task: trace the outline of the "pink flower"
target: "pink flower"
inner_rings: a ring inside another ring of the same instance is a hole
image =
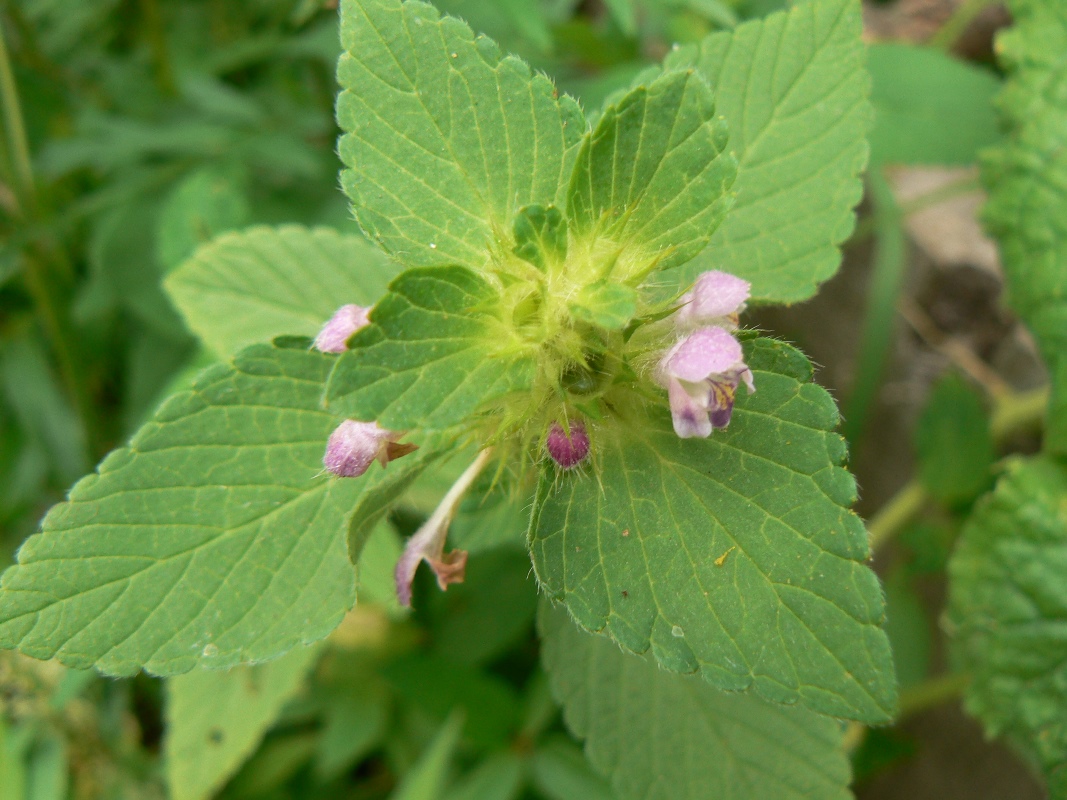
[[[745,308],[750,292],[750,283],[727,273],[716,270],[702,273],[696,280],[691,290],[681,297],[681,305],[676,317],[676,324],[681,329],[691,329],[707,326],[717,326],[729,331],[738,328],[738,316]]]
[[[383,429],[375,422],[361,422],[347,419],[335,429],[329,438],[323,460],[327,470],[339,477],[357,477],[363,475],[375,459],[384,466],[391,461],[417,450],[417,445],[396,443],[404,434]]]
[[[314,347],[323,353],[343,353],[347,348],[347,341],[356,331],[369,324],[369,308],[348,304],[341,307],[324,325],[314,341]]]
[[[558,423],[553,423],[546,438],[546,447],[552,459],[563,469],[570,469],[576,466],[588,457],[590,446],[590,441],[583,423],[579,421],[574,421],[569,424],[569,435],[562,425]]]
[[[743,381],[750,393],[755,391],[752,373],[744,362],[741,345],[728,331],[720,327],[703,327],[687,335],[665,354],[660,363],[657,378],[667,388],[675,433],[681,438],[708,437],[713,429],[726,427],[730,420],[737,386]]]

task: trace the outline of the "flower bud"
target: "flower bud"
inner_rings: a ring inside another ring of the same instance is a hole
[[[739,313],[745,309],[750,292],[750,283],[730,274],[716,270],[703,272],[695,281],[691,290],[681,297],[681,305],[676,318],[677,325],[684,330],[705,326],[716,326],[729,330],[737,329]]]
[[[369,324],[369,308],[348,304],[341,307],[322,328],[314,341],[314,347],[323,353],[343,353],[347,348],[347,341],[356,331]]]
[[[578,465],[588,457],[590,446],[590,441],[583,423],[579,421],[574,421],[569,424],[569,435],[562,425],[558,423],[553,423],[546,438],[546,447],[551,458],[563,469],[570,469]]]
[[[375,422],[362,422],[347,419],[335,429],[329,438],[323,462],[328,471],[339,477],[357,477],[363,475],[375,459],[384,466],[390,461],[413,452],[418,446],[396,442],[404,434],[383,429]]]

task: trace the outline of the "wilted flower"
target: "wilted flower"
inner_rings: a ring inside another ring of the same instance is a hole
[[[587,458],[590,448],[590,441],[583,423],[579,421],[572,421],[569,426],[569,434],[560,423],[553,423],[546,438],[546,447],[551,458],[563,469],[571,469]]]
[[[680,438],[708,437],[713,429],[725,427],[730,421],[737,386],[743,381],[750,393],[755,391],[752,373],[744,362],[741,345],[729,332],[720,327],[703,327],[687,335],[668,351],[659,364],[658,378],[668,391],[674,429]]]
[[[444,547],[451,522],[464,496],[491,458],[492,448],[484,449],[449,490],[431,515],[408,541],[395,569],[394,577],[398,599],[402,606],[411,606],[412,585],[419,563],[425,559],[435,573],[439,587],[444,590],[451,584],[464,582],[468,552],[456,549],[445,555]]]
[[[706,326],[716,326],[730,331],[738,328],[738,316],[744,309],[750,293],[750,283],[730,274],[716,270],[702,273],[695,281],[691,290],[680,298],[682,304],[676,316],[676,325],[681,329],[693,329]]]
[[[384,466],[390,461],[408,454],[417,449],[417,445],[397,443],[398,439],[405,434],[382,429],[376,422],[362,422],[347,419],[335,429],[329,438],[323,462],[329,472],[341,477],[357,477],[365,473],[373,461],[377,460]]]
[[[314,341],[314,347],[324,353],[343,353],[347,348],[347,341],[355,332],[369,323],[369,308],[348,304],[341,307],[324,325]]]

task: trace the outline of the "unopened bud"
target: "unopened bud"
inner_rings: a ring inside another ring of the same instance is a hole
[[[552,459],[563,469],[570,469],[578,465],[587,458],[590,448],[590,441],[584,425],[579,421],[574,421],[569,424],[569,434],[560,423],[553,423],[546,438],[546,447]]]
[[[314,347],[323,353],[343,353],[347,348],[347,341],[356,331],[369,324],[369,313],[370,309],[352,304],[348,304],[341,307],[322,328],[314,341]]]
[[[377,460],[384,466],[390,461],[408,454],[417,449],[415,445],[397,443],[397,439],[405,434],[382,429],[376,422],[362,422],[347,419],[339,425],[329,437],[323,463],[330,472],[339,477],[357,477],[363,475],[373,461]]]

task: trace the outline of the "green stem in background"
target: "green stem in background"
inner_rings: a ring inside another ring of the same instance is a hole
[[[33,216],[36,206],[35,189],[30,154],[18,91],[6,45],[4,29],[0,26],[0,108],[2,115],[6,144],[13,172],[14,187],[21,214],[24,218]]]
[[[870,412],[878,393],[882,376],[891,346],[897,303],[906,270],[906,242],[901,211],[881,170],[876,168],[868,175],[870,195],[873,207],[877,240],[870,286],[868,290],[866,315],[856,359],[856,372],[851,393],[844,406],[844,420],[843,432],[853,449],[857,449],[866,428]]]
[[[970,676],[965,673],[948,673],[927,680],[919,684],[902,690],[895,724],[899,724],[913,715],[953,700],[961,695],[969,683]],[[843,736],[842,747],[846,753],[852,754],[861,746],[866,736],[868,729],[864,724],[852,722],[848,725]]]
[[[1008,394],[999,400],[994,407],[991,417],[991,429],[994,439],[999,442],[1019,431],[1039,426],[1045,413],[1049,398],[1049,388],[1043,387],[1032,391]]]
[[[161,12],[158,0],[140,0],[141,15],[151,51],[155,74],[156,82],[162,94],[169,96],[176,94],[176,86],[170,62],[169,54]]]
[[[97,455],[96,443],[99,432],[96,423],[95,409],[75,343],[66,307],[57,294],[57,282],[49,272],[49,260],[65,267],[64,259],[57,253],[50,254],[51,248],[39,242],[25,248],[23,279],[49,343],[55,356],[62,382],[80,417],[92,455]],[[3,32],[0,28],[0,102],[5,140],[14,174],[19,211],[25,224],[32,224],[38,216],[35,181],[18,91]]]
[[[919,684],[902,690],[900,698],[897,721],[898,723],[908,717],[956,698],[965,690],[971,678],[967,673],[948,673],[927,680]]]
[[[1049,395],[1047,387],[1025,392],[1011,392],[999,397],[994,404],[990,424],[994,440],[999,444],[1017,432],[1038,426],[1044,417]],[[913,478],[871,518],[868,524],[871,552],[876,552],[890,540],[922,510],[929,498],[928,494],[919,480]]]
[[[952,15],[928,42],[930,46],[944,50],[950,50],[978,14],[999,0],[966,0],[956,8]]]
[[[918,480],[912,479],[903,488],[872,517],[868,524],[871,551],[876,552],[882,546],[922,510],[928,499],[927,491]]]

